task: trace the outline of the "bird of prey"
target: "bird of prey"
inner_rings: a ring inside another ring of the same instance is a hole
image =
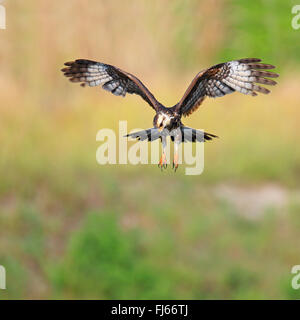
[[[164,107],[137,77],[112,65],[84,59],[80,59],[65,63],[66,67],[61,70],[67,78],[68,76],[71,82],[80,82],[82,86],[88,85],[92,87],[102,85],[102,88],[109,91],[115,95],[125,97],[126,93],[139,95],[153,108],[156,113],[153,120],[153,128],[129,134],[126,136],[143,140],[153,141],[160,138],[162,143],[162,154],[158,165],[161,169],[167,167],[166,148],[166,137],[170,135],[173,142],[174,140],[174,151],[173,167],[175,171],[178,167],[178,150],[180,142],[195,141],[203,142],[217,137],[216,135],[186,127],[181,121],[182,116],[189,116],[198,109],[206,97],[221,97],[236,91],[248,95],[255,96],[259,93],[267,94],[271,91],[257,84],[272,85],[276,85],[275,81],[268,78],[277,78],[278,74],[266,70],[275,68],[273,65],[261,63],[261,59],[253,58],[246,58],[218,64],[199,72],[192,81],[179,102],[171,107]]]

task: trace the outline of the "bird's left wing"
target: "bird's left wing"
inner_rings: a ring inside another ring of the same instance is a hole
[[[71,82],[81,82],[82,87],[86,85],[91,86],[91,87],[101,85],[103,89],[107,90],[118,96],[125,96],[127,93],[140,95],[151,107],[157,111],[160,104],[140,80],[131,74],[111,65],[84,59],[79,59],[77,60],[65,63],[66,67],[62,69],[62,71],[66,77],[69,77]]]
[[[213,97],[221,97],[232,92],[236,91],[254,96],[256,96],[258,92],[266,94],[271,92],[267,89],[256,84],[275,85],[275,81],[267,78],[274,78],[278,77],[278,74],[264,70],[276,68],[273,65],[260,63],[261,59],[251,58],[247,58],[219,64],[198,73],[189,86],[179,103],[174,107],[177,112],[185,116],[189,115],[199,108],[206,96]]]

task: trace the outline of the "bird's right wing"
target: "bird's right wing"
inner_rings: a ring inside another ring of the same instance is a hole
[[[158,111],[160,105],[153,95],[140,80],[131,74],[111,65],[84,59],[79,59],[77,60],[65,63],[66,67],[62,69],[62,71],[66,77],[69,77],[71,82],[81,82],[82,87],[86,85],[93,87],[94,86],[102,85],[102,88],[111,92],[115,95],[124,97],[127,93],[136,94],[142,97],[154,110]]]

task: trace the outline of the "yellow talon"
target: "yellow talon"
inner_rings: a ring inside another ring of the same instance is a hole
[[[159,162],[158,167],[162,169],[161,170],[164,168],[165,170],[167,167],[167,163],[166,154],[163,153],[161,157]]]
[[[175,171],[175,173],[179,165],[178,162],[178,157],[179,159],[178,154],[179,153],[175,153],[174,155],[173,164],[173,168]]]

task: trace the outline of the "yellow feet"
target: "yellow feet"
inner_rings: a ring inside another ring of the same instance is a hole
[[[158,167],[162,170],[167,168],[167,158],[165,153],[163,153],[161,157],[159,162]],[[179,162],[179,157],[178,153],[175,153],[174,155],[173,164],[173,168],[176,173],[176,169],[177,170],[179,165],[178,160]]]
[[[163,153],[160,159],[158,166],[161,170],[164,169],[168,168],[167,167],[167,162],[166,155],[167,154]]]
[[[177,151],[174,155],[173,164],[173,168],[176,173],[176,171],[177,169],[179,165],[178,166],[178,161],[179,157]]]

